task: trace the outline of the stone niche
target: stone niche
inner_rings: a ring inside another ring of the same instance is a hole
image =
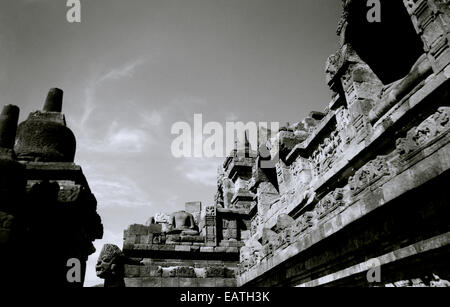
[[[354,0],[348,1],[345,7],[345,15],[347,18],[344,23],[341,35],[344,42],[351,45],[362,60],[368,64],[381,81],[385,84],[389,84],[406,76],[410,69],[420,56],[424,53],[423,44],[420,38],[416,33],[414,26],[402,0],[380,0],[381,14],[381,22],[369,22],[366,15],[368,10],[367,1]]]

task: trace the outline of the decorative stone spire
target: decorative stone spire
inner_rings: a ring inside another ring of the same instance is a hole
[[[0,115],[0,215],[4,214],[2,218],[12,218],[7,216],[14,213],[16,205],[22,196],[25,189],[25,176],[23,166],[15,160],[14,146],[20,109],[16,106],[12,105],[5,105]],[[2,224],[0,221],[0,237],[2,236]],[[4,238],[0,239],[0,246],[2,241],[8,241]],[[3,229],[4,231],[8,231],[8,237],[9,235],[9,230]],[[1,215],[0,220],[2,219]]]
[[[60,113],[62,112],[63,92],[61,89],[55,88],[51,88],[53,89],[50,89],[45,102],[44,106],[43,111],[48,112],[56,112]]]
[[[13,105],[5,105],[0,115],[0,147],[9,149],[13,149],[15,140],[18,121],[20,111],[18,107]]]

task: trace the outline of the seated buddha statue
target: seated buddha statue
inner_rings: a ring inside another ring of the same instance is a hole
[[[179,233],[182,235],[190,236],[194,236],[199,234],[198,228],[195,222],[193,215],[185,211],[180,211],[172,214],[171,217],[172,229],[171,233]]]

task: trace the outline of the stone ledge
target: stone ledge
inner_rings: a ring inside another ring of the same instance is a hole
[[[146,278],[125,278],[126,287],[212,287],[236,287],[236,278],[184,278],[176,277],[172,278],[152,277]]]
[[[210,246],[202,245],[204,246],[195,245],[167,244],[136,244],[128,243],[123,248],[124,252],[131,251],[149,251],[147,252],[155,251],[172,252],[176,253],[179,252],[200,253],[204,254],[215,253],[239,253],[239,247],[243,244],[236,244],[236,246]]]
[[[247,283],[269,271],[291,258],[303,252],[312,246],[339,231],[351,223],[361,218],[374,210],[383,206],[409,191],[422,185],[428,181],[439,176],[450,169],[450,144],[447,144],[432,155],[422,160],[389,180],[376,191],[370,192],[364,195],[378,201],[365,202],[366,198],[358,200],[347,208],[337,216],[320,225],[315,229],[305,234],[295,243],[284,249],[283,252],[275,252],[273,257],[264,259],[260,263],[238,277],[238,285],[241,286]],[[439,163],[433,163],[436,155],[439,157]]]
[[[436,90],[450,80],[450,74],[446,75],[444,70],[442,72],[429,78],[424,85],[410,96],[400,101],[385,114],[375,125],[371,135],[364,141],[357,144],[353,144],[332,168],[319,178],[311,182],[312,191],[317,191],[328,185],[338,175],[350,167],[349,163],[356,160],[359,155],[384,137],[389,129],[382,124],[387,118],[390,118],[391,126],[403,118],[409,112],[419,105],[427,102],[427,98]],[[264,227],[271,229],[276,225],[276,216],[279,214],[287,214],[292,215],[302,203],[306,201],[306,194],[296,196],[294,200],[288,206],[281,208],[270,218],[265,221]],[[299,144],[293,150],[297,150],[307,147],[303,144]]]
[[[286,157],[287,165],[289,165],[295,161],[298,157],[302,155],[302,154],[311,150],[310,148],[321,135],[326,128],[335,121],[336,115],[335,111],[330,111],[326,116],[326,117],[321,120],[320,124],[316,127],[312,133],[306,140],[301,143],[296,145],[290,152]]]
[[[394,262],[416,255],[423,253],[449,245],[450,245],[450,232],[445,233],[427,240],[421,241],[406,247],[391,252],[378,257],[377,258],[381,265],[385,265]],[[345,269],[299,285],[296,287],[315,287],[319,286],[361,273],[365,272],[372,268],[373,268],[371,260],[370,260]]]
[[[247,215],[249,214],[249,210],[247,209],[243,209],[225,208],[217,208],[217,212],[219,213],[226,214],[232,214],[243,215]]]

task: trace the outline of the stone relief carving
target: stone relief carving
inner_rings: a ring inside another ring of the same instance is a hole
[[[383,177],[391,175],[390,169],[387,163],[385,156],[380,156],[365,165],[356,172],[354,176],[350,177],[349,182],[349,186],[351,191],[353,195],[357,194]]]
[[[411,279],[403,280],[392,283],[386,284],[385,287],[443,287],[450,287],[450,283],[448,280],[442,279],[436,274],[432,273],[431,275],[424,276]]]
[[[14,217],[4,212],[0,212],[0,245],[5,244],[6,244],[10,241],[11,237],[11,229],[13,225],[14,221]]]
[[[124,276],[124,264],[129,263],[138,264],[139,262],[136,263],[126,258],[120,249],[120,248],[115,245],[111,244],[105,244],[103,247],[98,259],[96,267],[96,273],[98,277],[105,280],[104,287],[125,287]]]
[[[216,207],[214,206],[208,206],[205,208],[205,212],[206,216],[216,216]]]
[[[427,143],[434,138],[442,134],[442,133],[450,128],[450,107],[440,107],[436,113],[429,117],[417,127],[412,129],[408,132],[406,137],[401,139],[397,140],[397,152],[401,158],[405,158],[412,153]]]
[[[317,205],[316,204],[315,210],[317,213],[317,217],[319,220],[323,219],[332,212],[338,208],[345,205],[344,196],[344,189],[336,189],[336,190],[328,194],[322,199],[321,199]]]
[[[251,223],[251,236],[252,236],[257,233],[258,227],[259,226],[261,222],[261,218],[259,214],[257,214],[252,218]]]
[[[327,171],[332,168],[333,164],[339,157],[343,151],[343,145],[347,143],[343,141],[342,134],[341,132],[336,130],[331,133],[329,137],[325,138],[324,140],[312,154],[310,160],[313,168],[313,172],[314,176],[319,176],[323,174]]]
[[[240,255],[239,272],[242,274],[261,262],[262,256],[262,247],[259,243],[255,243],[255,244],[247,246],[242,247],[240,251]]]
[[[313,211],[309,211],[305,213],[295,222],[295,223],[292,229],[292,235],[291,233],[292,238],[297,238],[307,230],[315,225],[316,219],[316,213]]]

